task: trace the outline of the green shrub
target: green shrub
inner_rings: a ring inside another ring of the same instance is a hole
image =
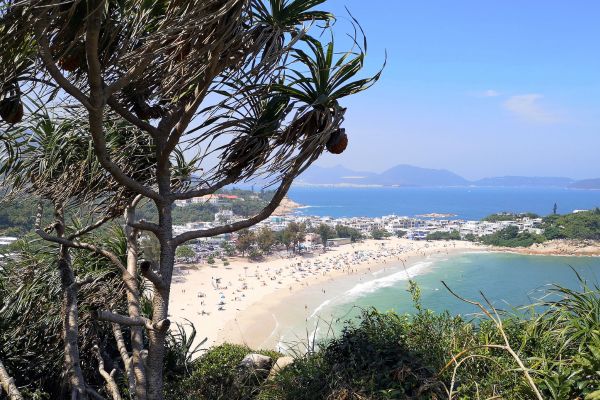
[[[176,388],[171,387],[168,399],[177,400],[188,400],[252,399],[259,393],[262,382],[258,379],[251,377],[242,381],[239,379],[240,375],[237,366],[248,353],[257,353],[244,345],[224,344],[213,348],[193,362],[193,370],[187,378],[177,383]],[[258,353],[271,357],[275,361],[281,354],[274,351],[258,351]]]
[[[340,398],[362,398],[375,399],[398,398],[413,398],[418,395],[424,398],[434,398],[443,394],[441,385],[429,386],[434,377],[435,371],[425,364],[407,345],[408,321],[407,316],[400,316],[394,313],[380,313],[373,309],[363,311],[359,324],[348,323],[339,337],[324,345],[319,352],[298,360],[290,367],[286,369],[275,379],[275,383],[265,389],[269,396],[263,394],[261,398],[310,400],[315,399]]]
[[[509,226],[501,230],[492,234],[483,236],[480,239],[482,243],[489,245],[507,247],[529,247],[534,244],[546,241],[546,237],[528,232],[519,232],[518,226]]]
[[[522,219],[526,217],[534,219],[541,217],[537,214],[528,212],[526,213],[497,213],[489,215],[483,218],[482,221],[492,222],[507,221],[514,221]]]

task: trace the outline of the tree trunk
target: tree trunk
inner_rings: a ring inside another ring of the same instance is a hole
[[[159,235],[158,234],[161,247],[159,267],[159,272],[162,278],[164,285],[161,287],[154,286],[153,307],[152,323],[156,328],[149,331],[148,376],[148,400],[163,400],[163,367],[165,352],[165,341],[167,332],[169,327],[168,320],[168,309],[171,283],[174,265],[175,249],[172,243],[172,227],[171,202],[157,203],[159,214],[159,225],[161,229]]]
[[[78,344],[78,288],[72,268],[71,259],[68,247],[61,245],[59,249],[58,269],[60,274],[63,299],[62,309],[63,325],[62,323],[64,346],[64,368],[70,386],[71,394],[71,398],[77,400],[87,399],[86,386],[81,368],[80,356]],[[58,237],[64,237],[64,210],[62,205],[55,205],[56,230]]]
[[[147,380],[146,371],[142,357],[142,352],[144,348],[143,337],[143,327],[139,326],[130,326],[131,337],[132,355],[131,366],[135,380],[135,400],[146,400],[147,396]],[[132,277],[137,277],[137,267],[139,250],[138,245],[138,231],[126,224],[125,230],[127,242],[127,270]],[[140,299],[141,294],[136,280],[132,284],[137,289],[135,292],[127,291],[128,311],[130,317],[136,318],[141,316]],[[135,220],[135,206],[133,205],[126,209],[126,222],[132,222]]]

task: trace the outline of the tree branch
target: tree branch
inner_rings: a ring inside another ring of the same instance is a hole
[[[139,57],[143,57],[142,61],[128,71],[123,76],[118,79],[113,83],[107,87],[105,92],[107,97],[110,98],[114,94],[118,92],[128,85],[143,72],[150,63],[150,57],[148,57],[146,53],[152,49],[148,49]]]
[[[35,33],[41,58],[48,72],[56,82],[63,90],[76,99],[87,109],[91,109],[92,105],[88,97],[67,79],[59,70],[51,55],[48,40],[45,35],[41,26],[42,21],[40,20],[34,26]]]
[[[149,222],[142,220],[135,222],[129,222],[126,224],[133,228],[140,230],[149,231],[154,233],[158,233],[161,229],[160,226],[154,223]]]
[[[147,318],[143,317],[131,317],[118,314],[108,311],[100,311],[102,310],[96,312],[96,319],[103,321],[129,326],[144,326],[147,330],[162,331],[166,331],[170,325],[170,321],[168,319],[164,319],[154,323]]]
[[[149,261],[145,260],[141,262],[140,267],[141,274],[147,279],[158,289],[162,289],[167,288],[162,278],[151,269],[152,263]]]
[[[196,97],[181,113],[181,116],[175,126],[170,133],[160,156],[159,162],[167,162],[171,153],[175,148],[179,142],[181,137],[184,133],[192,119],[198,108],[202,102],[206,94],[206,89],[199,93]]]
[[[112,176],[118,183],[135,192],[149,198],[159,201],[164,201],[163,197],[158,193],[128,176],[121,168],[110,159],[106,145],[103,129],[103,118],[101,110],[91,110],[89,114],[90,120],[90,132],[93,140],[95,153],[100,163]]]
[[[218,56],[212,57],[212,64],[204,72],[204,77],[201,88],[197,89],[195,98],[184,108],[179,119],[174,127],[171,131],[160,156],[159,160],[159,165],[162,163],[167,162],[171,153],[180,141],[181,136],[183,135],[206,96],[211,83],[216,75],[218,74],[218,69],[222,64],[218,55],[221,51],[223,48],[223,43],[219,43],[212,52]]]
[[[103,111],[107,98],[105,94],[104,86],[102,76],[102,68],[98,56],[99,49],[98,45],[101,27],[104,0],[99,0],[93,5],[94,9],[88,16],[85,47],[88,66],[88,78],[90,89],[91,108],[89,110],[89,117],[90,133],[93,140],[95,153],[100,163],[113,177],[119,183],[135,192],[156,200],[162,200],[162,196],[154,191],[128,176],[121,168],[110,159],[106,146],[106,142],[103,130],[104,118]]]
[[[113,219],[113,217],[111,216],[106,216],[92,224],[89,225],[79,230],[68,236],[67,237],[68,240],[72,240],[81,236],[101,226],[107,222]]]
[[[121,325],[132,326],[144,326],[149,329],[152,327],[151,322],[148,318],[142,317],[131,317],[118,314],[108,311],[100,311],[102,310],[96,312],[96,319]]]
[[[97,0],[89,3],[93,9],[87,16],[85,44],[86,57],[88,69],[87,74],[90,87],[90,96],[94,107],[98,109],[102,108],[106,100],[102,76],[102,69],[98,55],[99,53],[99,42],[102,19],[104,0]]]
[[[122,400],[119,390],[118,386],[114,380],[114,376],[116,372],[116,369],[114,369],[109,373],[105,370],[104,361],[100,353],[99,347],[96,345],[94,345],[93,350],[95,354],[96,358],[98,362],[98,369],[100,374],[104,379],[106,383],[106,387],[111,396],[112,400]]]
[[[112,96],[107,99],[107,103],[113,111],[114,111],[118,114],[124,119],[140,129],[148,133],[152,138],[156,139],[160,134],[160,130],[155,127],[149,123],[139,118],[131,112],[124,106],[113,96]]]
[[[4,366],[0,360],[0,382],[1,386],[6,392],[10,400],[23,400],[23,398],[15,383],[13,378],[9,375]]]
[[[59,244],[69,247],[89,250],[105,257],[108,259],[124,273],[128,273],[125,267],[116,254],[96,246],[88,243],[70,240],[69,239],[55,236],[53,236],[40,229],[36,229],[36,233],[45,240],[48,241]]]
[[[132,274],[130,274],[117,255],[109,251],[92,244],[76,241],[72,241],[61,237],[53,236],[40,229],[36,229],[36,233],[45,240],[68,247],[83,249],[91,251],[106,258],[110,261],[121,271],[124,283],[130,293],[137,293],[137,288],[135,278]]]
[[[196,230],[183,233],[173,238],[173,242],[174,246],[178,246],[187,241],[204,237],[210,237],[226,233],[234,232],[251,226],[269,217],[277,207],[288,191],[295,177],[295,173],[290,173],[282,182],[269,204],[258,214],[248,219],[230,224],[204,230]]]
[[[208,187],[201,189],[193,190],[185,192],[172,194],[171,197],[174,200],[181,200],[204,196],[213,193],[227,185],[235,182],[237,178],[233,177],[229,177],[217,183]]]
[[[116,343],[117,343],[117,348],[124,363],[125,369],[128,375],[130,374],[130,366],[131,358],[128,353],[124,339],[123,334],[120,327],[116,322],[111,324]]]
[[[135,377],[132,366],[132,358],[129,354],[127,350],[123,335],[120,326],[116,323],[112,323],[112,328],[118,350],[123,361],[126,374],[128,378],[129,387],[130,393],[135,393]]]

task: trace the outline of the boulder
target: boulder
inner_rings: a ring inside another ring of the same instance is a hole
[[[272,379],[282,370],[288,366],[294,363],[294,358],[289,356],[284,356],[278,358],[275,363],[271,369],[269,373],[268,379]]]
[[[254,353],[245,356],[238,366],[238,373],[234,385],[235,385],[241,388],[250,384],[255,384],[258,382],[262,382],[267,378],[273,363],[272,359],[270,357]]]
[[[239,364],[240,367],[255,370],[259,369],[266,370],[270,370],[272,363],[271,357],[266,356],[259,354],[253,353],[245,356],[243,360]]]

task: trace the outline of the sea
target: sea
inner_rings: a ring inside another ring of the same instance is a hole
[[[555,188],[513,188],[465,187],[438,188],[396,187],[328,187],[292,186],[288,196],[303,207],[296,211],[301,215],[340,217],[377,217],[389,215],[413,216],[432,213],[455,214],[455,218],[467,220],[478,220],[490,214],[500,212],[533,212],[543,216],[552,213],[556,203],[558,213],[569,213],[575,210],[600,207],[600,190],[586,190]]]
[[[490,302],[496,310],[526,317],[533,311],[541,311],[545,308],[544,303],[559,298],[555,290],[558,286],[580,291],[585,286],[593,288],[600,283],[600,257],[590,257],[522,255],[518,254],[495,252],[469,252],[452,255],[432,255],[411,265],[389,264],[385,269],[376,271],[367,275],[351,276],[330,281],[323,286],[305,288],[270,312],[277,321],[277,337],[273,337],[264,344],[285,352],[302,351],[307,344],[318,343],[337,336],[347,323],[357,323],[362,312],[371,308],[384,312],[393,311],[401,314],[417,312],[409,290],[409,280],[416,282],[420,290],[422,307],[439,313],[448,312],[453,315],[460,315],[468,320],[482,318],[482,313],[479,308],[460,299],[451,293],[449,289],[462,298],[483,303]],[[290,304],[300,305],[300,301],[308,306],[308,311],[304,314],[292,311]]]
[[[355,321],[362,310],[373,307],[381,311],[392,310],[401,313],[415,313],[415,308],[408,289],[408,279],[415,280],[421,291],[422,306],[437,312],[448,312],[475,319],[481,311],[476,307],[458,299],[444,286],[443,282],[457,294],[468,299],[483,302],[489,300],[497,309],[515,313],[529,313],[532,305],[539,309],[545,301],[556,298],[553,288],[557,285],[577,290],[584,284],[593,286],[600,283],[600,257],[539,256],[494,252],[469,252],[452,255],[434,255],[407,266],[390,264],[385,269],[361,276],[335,280],[323,287],[306,289],[306,293],[299,293],[298,299],[310,299],[308,315],[283,317],[279,322],[281,329],[277,347],[283,351],[300,342],[305,343],[326,338],[338,332],[347,321]],[[356,188],[294,187],[290,193],[290,198],[306,207],[298,211],[304,215],[343,217],[363,216],[374,217],[391,214],[411,216],[430,213],[443,213],[456,214],[456,218],[475,220],[496,212],[534,212],[541,215],[551,214],[555,202],[559,213],[568,213],[576,210],[600,207],[600,191],[536,188]]]

